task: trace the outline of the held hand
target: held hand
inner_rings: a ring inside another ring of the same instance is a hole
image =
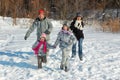
[[[54,46],[53,44],[53,48],[56,48],[55,44]]]

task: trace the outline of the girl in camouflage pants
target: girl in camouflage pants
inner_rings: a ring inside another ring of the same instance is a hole
[[[38,68],[42,68],[42,62],[45,63],[47,62],[47,48],[50,47],[48,48],[53,48],[51,45],[46,42],[46,35],[47,34],[43,33],[42,34],[39,41],[36,41],[34,45],[33,44],[32,48],[34,52],[36,56],[37,55],[38,64]]]

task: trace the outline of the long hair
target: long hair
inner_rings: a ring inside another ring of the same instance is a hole
[[[73,20],[72,26],[73,25],[74,25],[76,21],[78,16],[76,16]],[[82,16],[81,18],[82,22],[81,23],[84,28],[83,18]]]
[[[76,21],[78,16],[77,15],[74,19],[73,17],[73,21]],[[83,21],[83,17],[81,17],[82,22]]]

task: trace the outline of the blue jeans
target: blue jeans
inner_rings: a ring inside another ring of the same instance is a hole
[[[83,55],[82,48],[83,38],[80,38],[78,41],[78,52],[79,57],[82,57]],[[74,45],[73,43],[72,50],[72,57],[76,56],[76,45],[77,43],[75,43]]]

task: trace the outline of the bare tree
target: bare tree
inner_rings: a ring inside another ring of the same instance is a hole
[[[84,12],[86,10],[103,10],[103,12],[108,8],[115,8],[119,9],[120,7],[120,0],[0,0],[0,15],[4,16],[19,17],[26,17],[35,18],[38,14],[38,10],[42,8],[42,9],[46,9],[47,12],[46,12],[48,16],[48,13],[54,12],[53,17],[53,18],[66,19],[69,17],[73,17],[70,15],[74,15],[77,12]],[[119,11],[117,11],[117,16],[118,18]],[[52,8],[51,6],[52,4]]]

